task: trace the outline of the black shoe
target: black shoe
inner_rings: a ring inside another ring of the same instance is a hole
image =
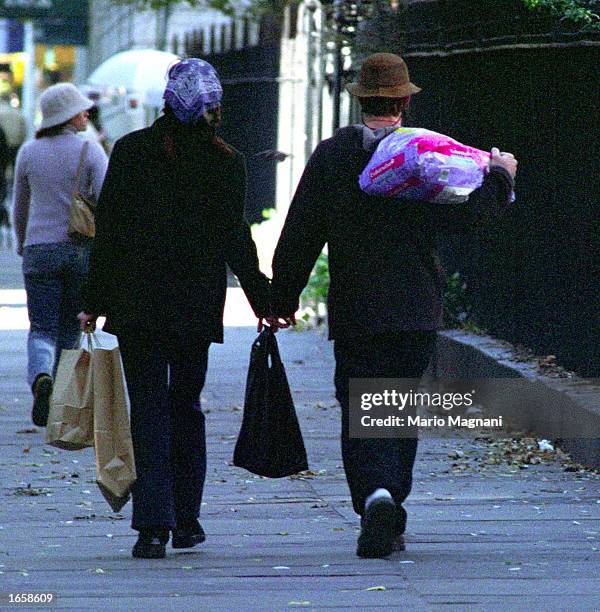
[[[204,530],[197,520],[191,523],[182,525],[173,530],[172,545],[173,549],[178,549],[191,548],[205,541],[206,537]]]
[[[35,425],[41,427],[46,427],[49,413],[49,404],[53,386],[53,380],[48,374],[41,374],[36,379],[32,387],[34,399],[32,410],[32,420]]]
[[[404,551],[406,548],[405,543],[404,534],[406,527],[407,520],[407,516],[406,512],[402,506],[397,506],[398,510],[396,516],[394,528],[394,551]]]
[[[405,551],[406,549],[404,535],[400,534],[396,534],[394,538],[393,545],[393,550],[399,552]]]
[[[407,519],[407,514],[405,510],[401,504],[396,503],[397,511],[396,516],[395,533],[398,535],[403,535],[406,529]]]
[[[361,533],[358,539],[357,556],[365,558],[379,558],[387,556],[392,552],[394,548],[396,517],[396,505],[390,498],[380,498],[375,500],[367,506],[362,521],[362,528]]]
[[[400,507],[400,512],[397,511],[394,528],[394,534],[397,539],[403,539],[403,534],[405,533],[406,525],[406,513],[402,507]],[[361,517],[361,529],[364,525],[364,517]]]
[[[136,558],[157,559],[166,557],[166,547],[169,537],[169,529],[164,529],[145,528],[140,530],[138,539],[132,550],[132,556]]]

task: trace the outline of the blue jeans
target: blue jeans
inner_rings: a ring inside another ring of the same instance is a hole
[[[81,291],[87,272],[89,256],[89,246],[84,246],[69,242],[38,244],[25,247],[23,255],[23,268],[30,328],[28,339],[28,381],[31,386],[39,374],[55,375],[61,350],[76,348],[80,341],[80,331],[77,316],[81,309]]]

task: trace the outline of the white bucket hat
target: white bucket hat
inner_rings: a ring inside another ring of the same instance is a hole
[[[80,113],[91,108],[94,104],[91,100],[87,98],[71,83],[60,83],[49,87],[44,91],[40,99],[40,105],[42,113],[42,121],[39,129],[45,129],[65,123]]]

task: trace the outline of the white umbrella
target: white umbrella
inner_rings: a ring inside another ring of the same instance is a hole
[[[175,54],[149,49],[136,49],[115,54],[102,63],[87,79],[88,85],[105,90],[111,88],[123,88],[128,92],[135,92],[143,95],[147,104],[157,106],[161,104],[162,95],[167,81],[167,72],[169,67],[179,59]]]

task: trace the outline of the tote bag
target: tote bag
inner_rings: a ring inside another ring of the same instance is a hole
[[[246,388],[244,410],[242,424],[234,452],[234,464],[258,475],[274,478],[289,476],[308,469],[306,451],[283,364],[281,360],[275,335],[270,328],[265,328],[252,345]]]

